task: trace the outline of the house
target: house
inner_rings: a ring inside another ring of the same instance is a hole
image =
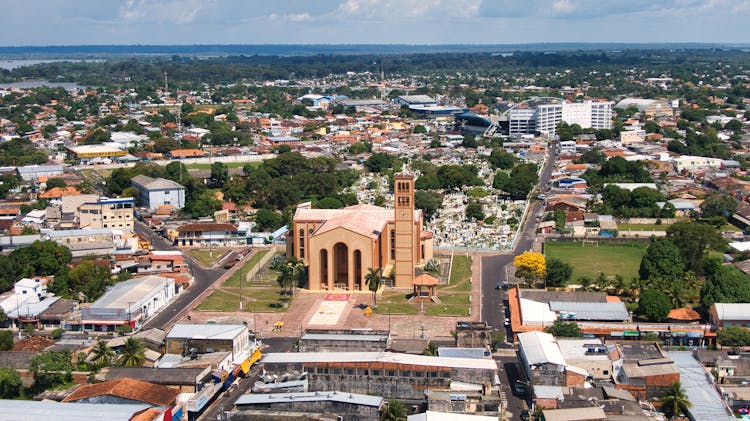
[[[103,295],[93,303],[81,305],[81,324],[84,331],[114,331],[117,326],[127,325],[134,329],[138,328],[144,321],[156,313],[172,301],[175,296],[175,284],[173,279],[154,275],[132,279],[118,283],[112,287]]]
[[[177,149],[169,152],[170,157],[173,159],[182,159],[187,158],[204,157],[205,155],[205,151],[198,149]]]
[[[18,167],[16,170],[21,179],[25,181],[35,181],[42,177],[57,177],[63,175],[63,169],[62,165],[56,164],[50,165],[33,165]]]
[[[547,409],[543,410],[543,420],[548,421],[606,421],[607,417],[603,409],[599,407],[583,407],[579,408],[553,409]]]
[[[145,404],[165,409],[175,405],[179,391],[172,388],[129,378],[122,378],[91,384],[81,385],[65,398],[63,402],[106,404]]]
[[[92,255],[110,255],[114,253],[115,249],[115,235],[112,228],[100,228],[96,229],[77,229],[71,230],[49,231],[44,234],[46,238],[66,247],[71,251],[73,257],[78,257]]]
[[[134,228],[134,199],[129,197],[119,198],[111,198],[99,197],[93,201],[80,204],[77,208],[77,214],[80,228],[115,228],[132,232]]]
[[[155,211],[159,206],[166,205],[171,205],[177,209],[183,208],[185,204],[185,188],[181,185],[171,180],[160,178],[154,178],[143,175],[137,175],[131,179],[131,185],[139,190],[139,204]]]
[[[521,368],[525,379],[532,385],[583,386],[588,375],[586,370],[568,364],[562,354],[552,335],[544,332],[535,331],[518,334],[519,347],[518,352]]]
[[[229,354],[229,361],[239,369],[246,373],[255,362],[260,359],[261,355],[258,345],[255,341],[251,340],[247,326],[243,324],[195,324],[179,323],[174,325],[165,338],[165,353],[169,355],[195,355],[225,352]]]
[[[188,266],[182,253],[178,251],[152,251],[147,255],[137,257],[138,262],[137,271],[139,273],[152,273],[175,272],[188,272]]]
[[[168,387],[176,390],[181,393],[194,393],[198,392],[200,387],[211,378],[211,367],[207,366],[202,368],[162,368],[140,367],[130,367],[110,366],[102,369],[95,377],[100,381],[107,381],[128,378],[140,381]]]
[[[233,225],[229,223],[201,222],[187,223],[181,226],[177,230],[176,245],[184,247],[191,247],[196,246],[203,247],[211,245],[220,246],[225,246],[242,245],[246,243],[245,238],[237,235],[237,228]]]
[[[709,321],[714,324],[719,328],[733,325],[745,327],[750,327],[750,303],[714,303],[709,310]]]
[[[673,383],[680,382],[680,371],[672,359],[665,356],[657,342],[639,341],[621,341],[616,343],[616,354],[618,358],[613,358],[615,370],[613,377],[620,388],[628,391],[638,399],[649,399],[663,395]]]

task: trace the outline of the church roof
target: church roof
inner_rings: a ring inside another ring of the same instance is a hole
[[[324,223],[312,234],[316,235],[324,233],[337,228],[343,228],[370,238],[377,239],[387,223],[395,220],[394,210],[366,204],[360,204],[340,209],[317,209],[301,208],[297,209],[294,218],[294,222],[305,221],[320,221]],[[419,222],[421,215],[421,210],[414,210],[414,221]]]

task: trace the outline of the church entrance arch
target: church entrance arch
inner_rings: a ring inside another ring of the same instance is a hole
[[[349,262],[348,261],[348,246],[344,243],[336,243],[333,248],[333,265],[334,287],[342,289],[348,289]]]

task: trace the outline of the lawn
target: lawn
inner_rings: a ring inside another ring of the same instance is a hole
[[[282,312],[287,309],[283,305],[291,300],[289,296],[282,294],[279,286],[269,286],[265,287],[250,287],[242,289],[243,307],[243,312]],[[239,311],[239,287],[234,288],[223,288],[212,293],[196,308],[200,311],[223,311],[228,312]]]
[[[451,270],[450,283],[450,287],[444,287],[443,290],[471,292],[471,258],[467,256],[457,256],[459,255],[453,257],[453,264]],[[440,288],[438,292],[440,295]]]
[[[574,281],[583,276],[587,276],[593,279],[597,278],[599,271],[608,276],[621,275],[627,280],[637,276],[641,260],[648,246],[648,242],[614,243],[599,242],[598,245],[590,243],[545,242],[545,253],[547,258],[558,258],[574,267],[572,279]]]
[[[225,248],[215,248],[211,249],[191,249],[186,252],[197,260],[198,260],[201,265],[205,267],[209,267],[215,263],[218,259],[226,255],[226,253],[231,249]]]
[[[260,260],[264,256],[268,253],[268,250],[259,250],[244,266],[233,273],[227,281],[222,285],[231,287],[234,286],[239,286],[241,276],[246,276],[249,270],[255,266]],[[247,283],[244,284],[247,285]]]
[[[470,305],[469,300],[472,285],[470,281],[471,277],[471,259],[466,256],[454,256],[450,280],[450,286],[438,286],[437,293],[442,303],[438,304],[428,301],[424,301],[424,314],[432,316],[453,316],[464,317],[468,315]],[[418,300],[408,302],[409,291],[403,291],[385,290],[378,300],[377,314],[399,314],[416,315],[420,313],[421,306]]]

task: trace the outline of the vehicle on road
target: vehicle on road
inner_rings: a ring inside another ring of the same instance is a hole
[[[505,318],[504,322],[504,326],[509,327],[511,323],[509,318]]]

